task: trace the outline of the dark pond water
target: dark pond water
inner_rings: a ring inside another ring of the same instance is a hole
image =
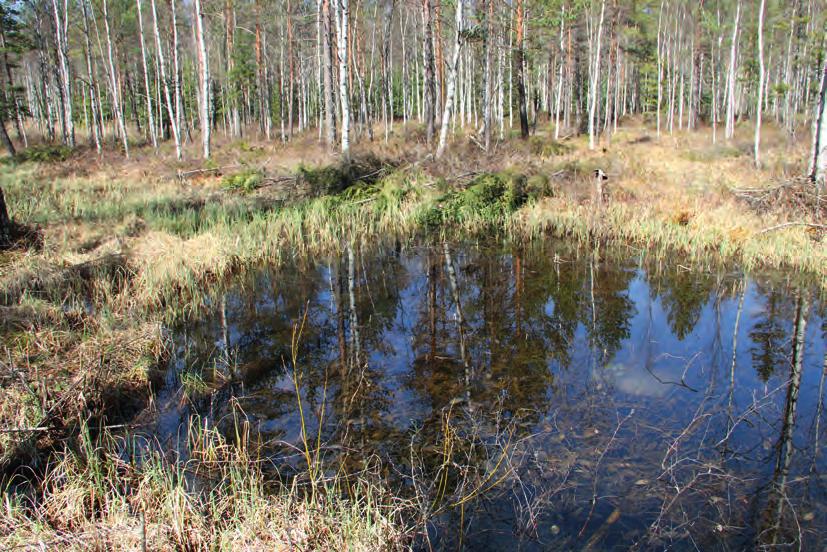
[[[650,259],[633,249],[591,251],[549,241],[520,247],[472,244],[374,246],[336,256],[250,272],[216,295],[212,310],[178,331],[168,386],[159,398],[162,409],[157,434],[172,446],[188,416],[196,412],[228,430],[243,412],[282,475],[304,464],[294,447],[302,441],[293,375],[300,372],[303,406],[313,440],[321,411],[324,466],[352,473],[378,465],[392,487],[430,513],[429,531],[418,544],[441,549],[701,549],[823,549],[827,540],[825,377],[825,313],[816,291],[776,275],[750,276],[664,259]],[[181,380],[208,382],[190,401],[181,401]],[[306,312],[295,368],[292,361],[290,338]]]

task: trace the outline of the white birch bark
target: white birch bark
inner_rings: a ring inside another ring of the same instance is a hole
[[[725,135],[727,140],[732,139],[734,135],[736,100],[736,92],[735,88],[736,84],[737,46],[738,29],[739,25],[741,8],[740,1],[736,2],[736,11],[730,48],[730,61],[728,71],[726,125]]]
[[[348,0],[336,0],[336,19],[338,50],[339,72],[339,90],[341,114],[341,150],[343,157],[347,160],[350,154],[350,114],[348,81],[347,77],[348,73],[348,20],[349,16],[348,9]]]
[[[142,17],[141,0],[136,0],[140,45],[145,88],[148,122],[148,129],[153,147],[157,152],[158,146],[153,112],[152,103],[152,95],[150,87],[146,56],[146,51],[143,26]]]
[[[763,32],[764,22],[765,0],[761,0],[758,17],[758,47],[759,69],[759,74],[758,95],[756,105],[756,121],[754,143],[754,161],[756,167],[760,167],[760,146],[764,87],[765,75],[764,57],[763,50]]]
[[[58,0],[52,0],[53,9],[55,24],[57,48],[63,98],[64,135],[64,139],[70,147],[75,147],[75,141],[73,120],[71,76],[68,61],[68,0],[63,0],[63,14],[62,19],[58,9]]]
[[[180,161],[182,154],[179,121],[171,99],[169,83],[167,79],[163,47],[160,37],[157,14],[156,4],[155,0],[151,0],[151,6],[153,21],[153,27],[157,53],[160,75],[163,82],[164,95],[166,103],[167,112],[174,141],[176,150],[176,156]]]
[[[449,70],[446,99],[444,108],[438,148],[435,157],[440,158],[444,152],[446,146],[447,138],[455,97],[458,64],[461,51],[462,41],[463,9],[463,5],[462,0],[457,0],[455,20],[455,35],[454,52]]]
[[[596,45],[592,70],[592,76],[589,93],[589,119],[588,123],[589,137],[589,148],[593,150],[595,147],[595,123],[597,104],[598,89],[600,66],[601,40],[604,16],[605,12],[605,0],[601,1],[601,9],[596,40]]]
[[[103,0],[103,16],[106,36],[110,83],[112,94],[112,108],[115,114],[123,145],[126,158],[129,158],[128,138],[123,115],[120,103],[119,90],[114,62],[112,48],[111,34],[110,30],[107,4],[107,0]]]
[[[209,159],[211,153],[210,149],[211,139],[211,126],[210,115],[211,111],[210,82],[209,61],[205,33],[205,20],[201,0],[194,0],[195,18],[195,26],[196,38],[200,64],[201,112],[200,120],[201,126],[202,148],[204,159]]]
[[[827,185],[827,60],[825,60],[822,72],[819,98],[813,123],[813,141],[810,171],[810,177],[813,182],[823,190]]]

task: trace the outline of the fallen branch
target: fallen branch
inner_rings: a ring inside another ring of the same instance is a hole
[[[790,227],[799,226],[804,226],[821,230],[827,230],[827,225],[804,222],[788,222],[766,228],[754,234],[756,236],[782,229]]]
[[[294,183],[298,180],[296,176],[282,176],[278,177],[266,177],[262,179],[262,183],[259,187],[263,187],[285,183],[289,183],[290,182]]]
[[[240,164],[233,164],[235,165],[230,165],[212,168],[208,168],[198,169],[187,171],[177,171],[177,178],[182,181],[192,176],[199,174],[212,173],[220,171],[231,168],[237,168],[241,166]]]

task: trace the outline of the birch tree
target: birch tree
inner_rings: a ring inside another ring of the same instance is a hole
[[[816,111],[813,121],[813,136],[809,176],[812,182],[821,189],[824,189],[827,184],[827,58],[823,63],[823,68],[821,72],[821,82]]]
[[[56,47],[58,55],[60,82],[62,90],[63,120],[63,128],[64,142],[71,147],[75,146],[75,141],[72,104],[73,102],[70,70],[68,56],[68,0],[63,0],[61,11],[58,6],[58,0],[52,0],[53,11],[56,36]]]
[[[322,49],[323,95],[324,122],[326,130],[326,143],[329,148],[334,148],[336,140],[335,97],[334,88],[332,46],[331,39],[332,28],[330,6],[330,0],[322,0]]]
[[[336,22],[338,43],[339,79],[339,94],[341,117],[341,152],[344,159],[348,161],[350,154],[350,114],[348,76],[349,71],[348,58],[348,21],[349,17],[348,0],[334,0],[336,4]]]
[[[740,0],[736,1],[736,10],[730,47],[730,58],[728,71],[727,90],[726,125],[725,135],[727,140],[731,140],[734,136],[735,120],[736,115],[735,111],[736,93],[737,51],[738,34],[741,10],[741,5]]]
[[[112,43],[107,5],[107,0],[103,0],[103,16],[107,48],[110,86],[111,92],[112,108],[115,113],[119,131],[121,136],[125,156],[129,159],[129,149],[127,132],[120,100],[120,91],[112,49]]]
[[[167,78],[163,48],[160,36],[157,13],[156,0],[151,0],[151,6],[153,21],[153,26],[156,48],[159,72],[163,85],[165,103],[167,110],[168,119],[175,146],[176,156],[179,161],[182,157],[182,153],[179,124],[175,109],[171,98],[168,78]]]
[[[520,121],[521,137],[524,139],[528,137],[529,132],[526,102],[525,79],[524,36],[524,0],[516,0],[515,23],[515,44],[513,60],[514,74],[516,77],[516,84],[518,99],[518,106]]]
[[[764,52],[764,40],[763,42],[764,25],[765,0],[761,0],[759,9],[758,20],[758,32],[757,36],[758,44],[759,74],[756,108],[756,120],[754,142],[754,161],[756,167],[760,167],[760,147],[762,118],[764,91],[765,75]]]
[[[588,115],[589,149],[595,149],[596,119],[597,100],[599,95],[598,86],[599,82],[601,42],[606,0],[601,0],[601,7],[596,38],[596,45],[593,60],[590,60],[591,74],[589,93],[589,113]]]
[[[423,116],[426,129],[426,141],[429,145],[432,143],[435,131],[434,126],[436,95],[434,79],[435,79],[432,28],[432,13],[431,0],[421,0],[422,4],[423,32],[422,44],[423,66],[423,98],[422,102],[423,106]]]
[[[143,27],[142,17],[141,0],[136,0],[138,25],[139,29],[141,57],[144,78],[146,101],[146,105],[148,121],[148,129],[152,145],[155,150],[159,149],[156,135],[156,131],[153,113],[152,100],[146,56],[146,51]]]
[[[211,105],[209,61],[206,40],[205,20],[201,0],[194,0],[195,30],[199,61],[200,73],[200,85],[201,107],[200,117],[203,155],[204,159],[209,159],[211,154]]]
[[[483,137],[484,147],[486,152],[490,151],[491,141],[492,114],[493,94],[493,64],[494,42],[494,0],[486,0],[487,11],[486,20],[486,25],[484,78],[483,101]]]
[[[450,124],[455,96],[457,76],[457,68],[461,51],[463,26],[463,5],[462,0],[457,0],[455,20],[455,33],[454,50],[448,76],[446,101],[444,107],[438,147],[436,153],[436,157],[440,158],[443,154],[446,146],[447,136]]]

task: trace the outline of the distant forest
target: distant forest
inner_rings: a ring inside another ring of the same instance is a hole
[[[210,155],[211,132],[238,138],[248,133],[288,142],[295,133],[313,130],[331,147],[348,154],[351,141],[386,139],[397,125],[414,121],[421,125],[423,139],[441,153],[452,128],[473,132],[484,149],[514,131],[525,137],[541,124],[553,129],[555,138],[587,132],[590,146],[611,138],[621,118],[638,113],[661,134],[706,125],[713,129],[713,140],[730,138],[739,119],[756,120],[756,159],[762,117],[785,127],[790,134],[813,125],[823,91],[827,6],[821,0],[510,0],[416,0],[32,0],[2,3],[2,139],[11,152],[14,148],[9,133],[22,145],[34,129],[46,139],[72,146],[85,139],[100,150],[110,140],[129,154],[130,140],[173,141],[180,159],[185,141],[201,140],[204,158]]]

